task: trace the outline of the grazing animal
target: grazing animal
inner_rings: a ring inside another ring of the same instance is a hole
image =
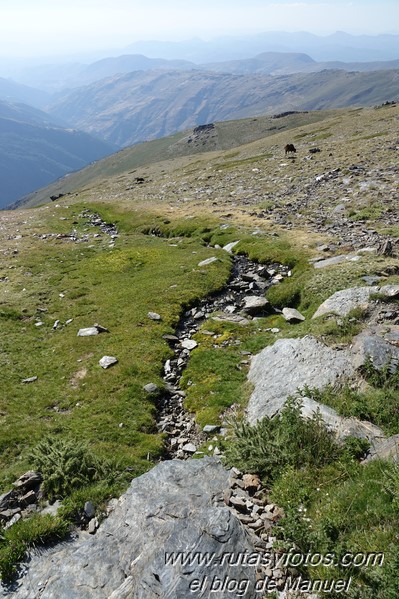
[[[294,145],[292,144],[287,144],[285,147],[285,155],[287,155],[289,153],[296,153],[297,151]]]

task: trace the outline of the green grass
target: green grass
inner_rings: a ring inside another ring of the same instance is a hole
[[[172,332],[184,307],[222,286],[229,274],[230,258],[225,252],[216,252],[220,261],[200,270],[197,262],[212,255],[201,240],[190,239],[187,247],[173,247],[171,241],[135,232],[135,215],[125,215],[118,220],[121,236],[115,249],[108,248],[108,239],[84,244],[54,239],[29,241],[29,247],[21,248],[16,269],[0,305],[3,342],[1,355],[2,377],[0,464],[1,489],[5,489],[29,464],[27,457],[30,448],[47,434],[85,439],[99,456],[111,455],[138,475],[149,467],[162,451],[162,439],[154,430],[154,404],[141,388],[150,380],[162,385],[161,374],[163,362],[171,353],[161,335]],[[94,337],[77,337],[77,330],[95,323],[100,323],[111,331]],[[104,371],[97,362],[104,355],[115,355],[119,361],[114,367]],[[70,219],[81,221],[77,228],[85,229],[84,220],[77,217],[80,210],[73,208]],[[150,310],[162,315],[161,323],[152,321],[146,316]],[[22,384],[22,380],[31,376],[39,377],[34,383]],[[115,220],[119,215],[107,212],[106,220]],[[60,327],[53,331],[54,320],[60,320]],[[46,221],[42,226],[43,230],[53,230]],[[45,324],[39,327],[34,326],[38,318]],[[66,221],[56,221],[64,227]],[[63,323],[72,318],[69,326]]]

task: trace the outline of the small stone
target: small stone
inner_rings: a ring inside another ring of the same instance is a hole
[[[190,351],[197,347],[198,345],[199,344],[195,341],[191,339],[185,339],[181,342],[181,346],[185,349],[189,350]]]
[[[219,260],[218,259],[217,257],[211,257],[209,258],[204,260],[199,263],[198,264],[199,267],[201,267],[209,265]]]
[[[22,383],[30,383],[35,381],[39,378],[37,376],[33,376],[22,380]]]
[[[305,317],[297,310],[293,308],[289,308],[285,307],[282,311],[283,316],[286,321],[291,323],[293,322],[297,322],[304,321]]]
[[[148,393],[156,393],[158,390],[159,389],[157,385],[153,383],[147,383],[142,389]]]
[[[246,504],[246,502],[240,497],[233,495],[230,499],[230,504],[232,505],[237,509],[244,511],[247,509]]]
[[[30,491],[29,491],[19,499],[19,503],[22,508],[26,507],[26,506],[34,504],[37,500],[37,496],[35,492],[32,490]]]
[[[254,492],[258,490],[260,488],[261,484],[259,476],[251,474],[245,474],[243,477],[243,481],[245,490],[251,491]]]
[[[83,337],[88,336],[92,336],[100,334],[99,333],[99,329],[98,331],[97,327],[93,326],[94,327],[90,327],[79,329],[77,336]]]
[[[203,432],[209,434],[213,433],[217,433],[220,429],[220,426],[218,425],[205,425],[203,428]]]
[[[187,453],[194,453],[197,451],[197,447],[193,444],[191,443],[187,443],[181,448]]]
[[[241,241],[234,241],[229,243],[224,246],[223,245],[223,250],[224,250],[229,253],[231,253],[232,249]]]
[[[147,316],[152,320],[156,321],[160,321],[161,320],[161,316],[157,313],[153,312],[148,312]]]
[[[100,359],[99,363],[101,367],[105,369],[117,363],[118,361],[116,357],[108,356],[104,356]]]
[[[95,517],[90,520],[88,527],[88,533],[91,534],[95,534],[97,529],[99,525],[97,518]]]
[[[22,517],[20,513],[16,513],[7,523],[4,527],[5,530],[11,527],[12,526],[22,518],[20,517]]]
[[[84,505],[84,511],[87,518],[93,518],[95,514],[95,508],[92,502],[91,501],[87,501]]]

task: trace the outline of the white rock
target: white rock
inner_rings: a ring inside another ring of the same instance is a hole
[[[282,312],[283,316],[287,322],[291,322],[304,321],[305,317],[297,310],[292,308],[283,308]]]
[[[211,264],[219,260],[218,259],[217,257],[211,257],[209,258],[204,260],[199,263],[198,264],[199,267],[206,266]]]
[[[100,359],[99,363],[101,367],[105,369],[117,363],[118,362],[117,358],[110,356],[104,356]]]
[[[224,246],[223,245],[223,250],[224,250],[229,253],[231,253],[231,251],[240,241],[239,239],[238,241],[234,241],[229,243]]]
[[[195,341],[191,339],[185,339],[181,342],[181,346],[185,349],[189,350],[190,351],[197,347],[198,345],[199,344]]]
[[[161,316],[157,313],[153,312],[148,312],[147,316],[152,320],[157,321],[161,320]]]
[[[100,334],[99,333],[99,329],[98,331],[97,327],[93,326],[94,327],[90,327],[79,329],[77,336],[84,336],[82,337],[88,336],[92,336]]]

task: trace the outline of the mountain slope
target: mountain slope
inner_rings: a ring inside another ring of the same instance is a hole
[[[48,109],[52,114],[64,119],[78,128],[102,137],[108,141],[122,147],[146,140],[157,138],[198,125],[219,120],[236,119],[291,110],[301,110],[344,107],[352,105],[365,106],[399,98],[399,70],[358,73],[329,70],[318,73],[288,75],[279,77],[263,75],[237,75],[200,71],[158,71],[136,72],[102,80],[64,95]]]
[[[113,146],[84,133],[60,127],[43,112],[24,105],[14,105],[0,102],[0,179],[2,183],[0,191],[0,208],[3,208],[28,193],[51,182],[70,171],[82,168],[89,163],[105,156],[113,151]]]
[[[18,83],[14,81],[0,77],[0,100],[15,102],[22,102],[37,107],[41,107],[48,102],[50,97],[49,94],[44,91]]]
[[[129,179],[136,173],[141,175],[156,162],[161,170],[176,160],[183,159],[196,155],[200,158],[202,154],[234,149],[241,145],[272,137],[278,132],[285,132],[289,136],[292,129],[305,125],[321,122],[336,115],[340,111],[315,111],[311,112],[293,113],[278,118],[267,116],[232,121],[216,122],[212,129],[190,130],[166,137],[134,145],[96,162],[79,171],[62,178],[46,187],[26,196],[14,204],[11,208],[35,206],[49,201],[50,195],[69,194],[85,188],[89,188],[101,181],[105,184],[109,179],[128,174]]]

